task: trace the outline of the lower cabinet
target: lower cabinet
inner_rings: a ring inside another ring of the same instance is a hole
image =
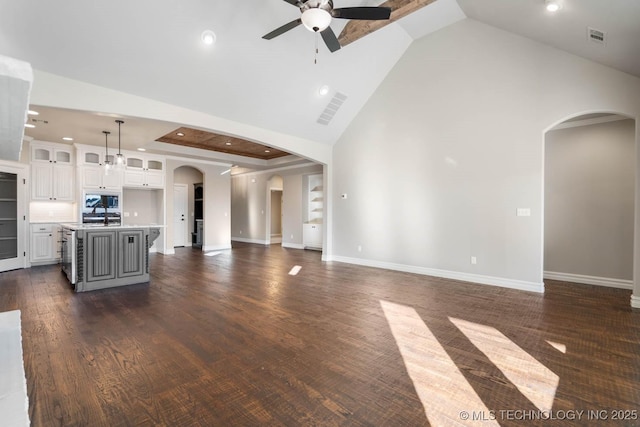
[[[143,275],[145,272],[145,261],[146,253],[144,243],[144,232],[141,230],[127,230],[123,231],[118,231],[118,278]]]
[[[53,264],[59,262],[60,258],[60,226],[57,224],[50,223],[46,224],[31,224],[30,253],[30,261],[34,264]]]
[[[146,256],[145,245],[145,234],[143,230],[106,230],[104,231],[92,231],[87,233],[86,251],[87,255],[86,268],[86,281],[89,282],[145,275]]]
[[[116,275],[116,231],[106,231],[93,231],[87,234],[85,245],[86,245],[86,281],[88,282],[115,279]]]
[[[304,223],[303,226],[303,246],[306,248],[318,249],[322,249],[323,245],[322,224],[310,223]]]

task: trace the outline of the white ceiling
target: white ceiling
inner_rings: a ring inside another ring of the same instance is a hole
[[[544,10],[544,0],[439,0],[400,20],[331,54],[319,39],[318,63],[314,64],[315,35],[300,27],[270,41],[263,40],[261,36],[299,16],[299,10],[282,0],[209,1],[145,0],[128,1],[70,0],[59,2],[36,0],[0,0],[0,54],[30,62],[35,69],[161,101],[231,120],[327,144],[334,144],[413,40],[456,22],[466,16],[591,59],[640,77],[640,0],[564,0],[564,8],[553,16]],[[328,126],[315,122],[331,97],[338,91],[349,97]],[[586,25],[608,32],[606,46],[595,45],[586,39]],[[378,5],[380,0],[335,0],[335,7]],[[205,28],[217,32],[217,43],[212,47],[204,46],[199,38]],[[82,126],[83,119],[74,116],[72,121],[59,116],[57,120],[68,122],[69,126]],[[346,21],[334,20],[332,27],[338,35]],[[331,87],[328,95],[321,97],[317,90],[324,85]],[[85,132],[99,136],[102,129],[98,126]],[[59,135],[37,137],[56,141]],[[156,126],[163,130],[175,124],[160,124]],[[133,132],[133,123],[122,128]],[[131,134],[130,141],[140,139]]]

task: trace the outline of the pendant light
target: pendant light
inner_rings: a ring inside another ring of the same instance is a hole
[[[108,175],[112,166],[110,161],[107,159],[109,159],[108,150],[108,135],[111,133],[108,131],[103,131],[101,132],[105,134],[105,159],[104,163],[105,171],[105,175]]]
[[[118,153],[115,157],[115,168],[118,170],[122,170],[126,165],[126,160],[123,154],[121,154],[121,125],[125,122],[122,120],[115,120],[116,123],[118,123]]]

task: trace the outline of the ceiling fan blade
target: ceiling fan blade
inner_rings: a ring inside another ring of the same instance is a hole
[[[331,27],[328,27],[320,33],[326,45],[331,52],[335,52],[341,48],[340,44],[336,36]]]
[[[391,8],[387,7],[350,7],[344,8],[333,9],[332,16],[336,18],[363,20],[386,20],[390,18]]]
[[[299,1],[297,0],[283,0],[286,1],[288,3],[297,7],[299,6]]]
[[[296,27],[300,25],[302,21],[299,17],[298,19],[297,19],[286,24],[282,26],[263,36],[262,38],[268,40],[272,39]]]

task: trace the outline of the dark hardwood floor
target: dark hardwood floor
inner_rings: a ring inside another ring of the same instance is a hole
[[[30,417],[34,426],[288,426],[559,425],[639,425],[640,389],[640,311],[629,308],[630,291],[549,281],[545,295],[337,263],[322,263],[318,252],[238,244],[232,250],[212,257],[191,249],[178,249],[175,256],[151,255],[151,283],[77,294],[73,293],[57,265],[0,273],[0,311],[20,309]],[[287,274],[295,264],[303,267],[297,276]],[[529,419],[542,412],[554,420]]]

